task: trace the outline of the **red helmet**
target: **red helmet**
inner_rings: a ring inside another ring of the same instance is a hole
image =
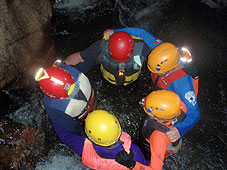
[[[109,43],[109,47],[110,53],[113,59],[118,62],[123,62],[128,60],[133,53],[134,49],[134,41],[130,34],[129,34],[125,32],[118,32],[114,34],[110,37]]]
[[[48,96],[52,98],[60,99],[61,98],[68,98],[75,86],[75,82],[73,78],[69,73],[64,70],[60,68],[54,67],[50,67],[45,70],[42,67],[36,74],[36,80],[39,81],[39,84],[42,91]]]

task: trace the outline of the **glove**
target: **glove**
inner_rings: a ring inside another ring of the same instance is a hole
[[[136,161],[134,161],[134,154],[132,150],[130,148],[130,152],[129,154],[124,150],[120,151],[116,156],[115,161],[122,165],[128,167],[126,168],[133,169],[135,167],[136,163]]]

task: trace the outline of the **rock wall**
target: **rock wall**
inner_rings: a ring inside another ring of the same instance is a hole
[[[1,120],[0,123],[0,142],[1,140],[0,149],[0,169],[8,170],[12,170],[31,169],[34,164],[40,161],[42,157],[44,157],[48,152],[48,148],[44,139],[44,138],[38,130],[30,126],[26,126],[22,124],[10,121],[11,120]]]
[[[0,88],[2,88],[8,83],[13,80],[20,78],[19,83],[16,85],[19,86],[30,85],[34,83],[34,76],[36,69],[40,66],[46,66],[53,61],[53,57],[55,53],[54,45],[52,37],[52,33],[54,29],[51,23],[52,8],[51,4],[49,0],[1,0],[0,3]]]

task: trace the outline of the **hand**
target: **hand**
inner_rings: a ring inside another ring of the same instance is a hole
[[[175,127],[173,127],[169,130],[171,131],[166,132],[166,134],[172,143],[175,142],[181,137],[179,132],[177,128]]]
[[[77,53],[74,53],[68,56],[63,62],[64,62],[68,65],[76,65],[82,62],[84,62],[83,58],[81,57],[80,52],[75,52]]]
[[[103,35],[104,37],[108,35],[111,36],[114,32],[114,30],[112,29],[108,29],[104,31]]]
[[[131,149],[129,154],[124,150],[120,151],[116,156],[115,161],[122,165],[128,167],[126,168],[133,169],[135,167],[136,163],[134,160],[134,154],[132,150]]]

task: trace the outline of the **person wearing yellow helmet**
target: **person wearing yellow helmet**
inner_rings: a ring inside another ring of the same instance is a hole
[[[118,153],[123,150],[127,153],[129,153],[129,157],[138,162],[142,164],[149,165],[139,147],[132,141],[130,135],[123,131],[122,130],[119,122],[117,118],[113,115],[107,111],[103,110],[94,110],[86,117],[85,122],[84,131],[84,135],[82,136],[74,134],[68,131],[63,127],[53,122],[52,123],[55,130],[60,139],[67,145],[75,151],[75,153],[81,156],[83,164],[92,169],[99,170],[111,170],[115,169],[122,170],[128,170],[128,166],[129,168],[134,166],[135,162],[129,163],[127,168],[120,164],[115,161],[115,158]]]
[[[121,127],[116,117],[106,111],[102,110],[95,110],[97,111],[93,111],[91,115],[86,118],[85,125],[85,132],[90,141],[98,145],[105,146],[109,146],[114,144],[117,142],[121,135]]]
[[[126,163],[120,159],[123,154],[128,164],[134,164],[133,170],[138,170],[142,169],[147,170],[162,170],[164,158],[168,157],[168,153],[176,153],[180,148],[182,143],[182,139],[172,143],[168,137],[165,133],[169,131],[171,127],[181,122],[185,119],[186,115],[182,110],[182,103],[180,97],[175,93],[171,91],[167,90],[158,90],[154,91],[144,98],[141,103],[144,110],[148,117],[144,122],[141,131],[141,146],[144,153],[146,157],[146,159],[150,160],[150,165],[148,166],[142,164],[134,161],[128,154],[122,151],[116,156],[116,161],[125,166],[126,166]]]
[[[149,32],[144,29],[140,28],[124,28],[120,29],[109,29],[104,32],[104,34],[110,34],[110,35],[119,31],[124,31],[130,34],[130,35],[142,38],[146,44],[151,48],[151,52],[148,56],[147,64],[148,68],[151,72],[152,81],[157,89],[167,89],[177,93],[185,105],[185,112],[187,112],[187,116],[184,121],[173,126],[170,131],[166,133],[172,142],[174,142],[181,138],[181,137],[197,123],[200,117],[200,111],[198,105],[197,99],[198,89],[198,75],[195,67],[192,63],[192,59],[191,54],[188,49],[184,48],[178,48],[173,44],[168,42],[164,42],[160,40],[153,35]]]

